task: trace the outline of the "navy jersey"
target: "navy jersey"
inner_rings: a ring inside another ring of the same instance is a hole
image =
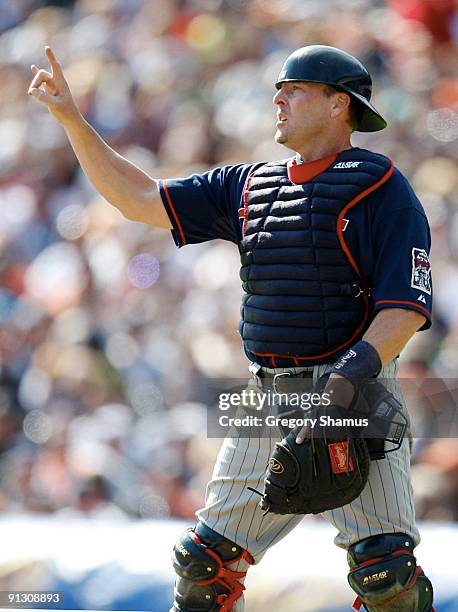
[[[431,272],[429,263],[430,241],[430,232],[425,212],[407,180],[396,168],[389,180],[347,212],[344,221],[345,240],[362,274],[371,288],[374,312],[387,308],[401,308],[421,312],[427,319],[421,330],[431,326],[432,293]],[[243,164],[218,168],[186,178],[160,181],[160,194],[173,226],[172,234],[175,242],[179,247],[220,238],[239,244],[242,239],[243,215],[243,193],[247,178],[262,163],[253,165]]]

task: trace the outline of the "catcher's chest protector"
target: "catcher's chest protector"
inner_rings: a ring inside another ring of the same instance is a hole
[[[363,334],[370,311],[367,287],[345,241],[345,213],[390,178],[392,171],[391,161],[384,156],[360,149],[343,151],[330,167],[307,183],[294,185],[288,177],[287,160],[268,163],[255,171],[248,179],[244,193],[244,216],[243,237],[240,246],[242,268],[240,274],[246,294],[243,299],[240,331],[248,358],[264,366],[273,367],[301,366],[332,361]]]

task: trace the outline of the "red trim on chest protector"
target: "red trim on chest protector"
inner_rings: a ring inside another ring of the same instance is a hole
[[[349,202],[345,206],[341,211],[338,216],[336,228],[338,240],[351,266],[356,273],[359,279],[363,280],[361,273],[351,253],[343,235],[342,227],[342,220],[349,209],[350,209],[390,179],[395,168],[392,163],[387,172],[375,183],[361,192]],[[296,360],[300,362],[322,359],[326,357],[331,356],[340,350],[348,347],[357,337],[362,330],[367,320],[369,312],[369,307],[367,293],[364,291],[363,298],[365,311],[363,319],[361,323],[349,339],[326,353],[306,357],[281,354],[265,353],[260,353],[252,352],[255,356],[269,357],[273,360],[278,357]]]
[[[338,154],[332,155],[316,160],[309,162],[298,163],[297,157],[287,162],[287,171],[289,180],[293,183],[298,184],[309,182],[327,169],[336,161]]]
[[[239,217],[243,217],[242,235],[245,236],[248,219],[248,205],[249,187],[252,179],[256,171],[253,171],[247,178],[243,193],[243,212],[241,216],[239,212]]]

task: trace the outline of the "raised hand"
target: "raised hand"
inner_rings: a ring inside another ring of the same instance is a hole
[[[53,52],[49,46],[44,49],[50,65],[50,70],[40,69],[34,64],[30,67],[34,77],[29,87],[28,94],[46,106],[53,117],[64,126],[80,115],[79,111],[76,105],[64,76],[61,66]]]

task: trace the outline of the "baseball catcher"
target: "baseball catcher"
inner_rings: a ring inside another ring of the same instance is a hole
[[[172,551],[176,580],[172,612],[242,612],[245,571],[300,522],[304,513],[319,513],[337,528],[336,544],[348,553],[349,583],[357,596],[353,609],[371,612],[432,612],[433,586],[417,564],[413,551],[420,540],[412,499],[406,409],[396,382],[397,358],[413,334],[431,325],[432,285],[429,260],[430,234],[425,212],[408,181],[384,154],[351,145],[353,131],[374,132],[384,129],[387,123],[371,102],[372,78],[362,62],[346,52],[323,44],[299,48],[287,58],[277,80],[273,101],[277,112],[275,140],[294,152],[292,158],[228,165],[183,178],[155,180],[111,149],[81,116],[55,55],[47,48],[50,71],[31,66],[34,75],[29,94],[45,106],[63,126],[81,165],[98,192],[128,219],[171,230],[177,247],[221,238],[235,244],[240,254],[243,298],[239,328],[253,383],[261,389],[287,378],[324,384],[326,393],[339,385],[338,401],[314,409],[317,418],[328,417],[339,424],[331,427],[327,418],[319,429],[302,428],[286,434],[276,427],[269,436],[242,438],[229,432],[223,442],[196,526],[182,534]],[[351,416],[375,423],[373,435],[345,419]],[[266,480],[260,505],[256,492]]]

